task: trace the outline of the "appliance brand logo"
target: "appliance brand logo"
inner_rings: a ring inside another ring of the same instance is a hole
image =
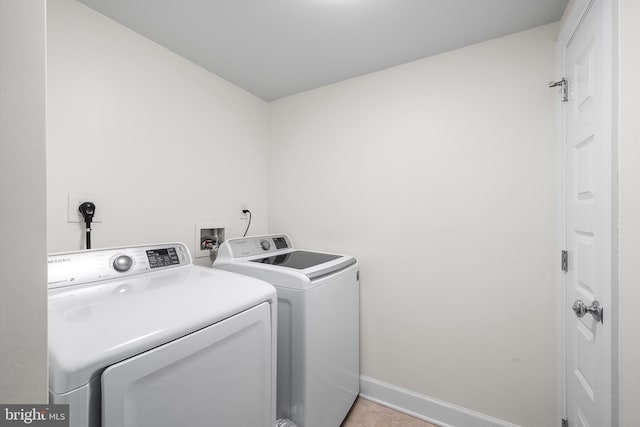
[[[69,404],[57,404],[55,405],[0,405],[0,427],[24,425],[30,425],[44,427],[69,427]]]
[[[50,259],[48,260],[48,264],[55,264],[62,263],[71,262],[71,258],[69,257],[65,257],[67,258],[56,258]]]

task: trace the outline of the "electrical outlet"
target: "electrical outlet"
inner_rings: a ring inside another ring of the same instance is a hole
[[[93,219],[93,223],[101,223],[103,218],[102,211],[102,207],[99,199],[92,195],[74,195],[68,194],[68,210],[67,223],[83,223],[84,219],[79,211],[79,206],[84,202],[93,202],[96,206],[96,213]]]

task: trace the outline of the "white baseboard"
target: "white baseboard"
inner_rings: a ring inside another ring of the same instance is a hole
[[[360,396],[366,399],[382,405],[443,427],[518,427],[517,425],[471,410],[446,402],[435,399],[412,391],[365,376],[360,376]]]

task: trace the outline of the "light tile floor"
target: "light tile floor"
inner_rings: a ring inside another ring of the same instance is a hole
[[[433,424],[427,422],[410,416],[359,397],[355,403],[341,427],[438,427]]]

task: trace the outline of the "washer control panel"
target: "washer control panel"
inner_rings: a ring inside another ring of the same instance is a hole
[[[169,268],[173,268],[193,263],[187,247],[181,243],[170,243],[166,244],[151,245],[121,248],[100,249],[48,255],[48,288],[50,289],[124,277],[141,273]]]
[[[226,242],[232,253],[232,258],[242,258],[252,256],[272,253],[287,249],[291,249],[292,245],[289,239],[286,235],[272,235],[270,236],[246,237],[247,238],[230,239]]]

